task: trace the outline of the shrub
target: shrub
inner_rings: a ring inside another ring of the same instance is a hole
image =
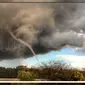
[[[77,71],[74,71],[71,77],[72,80],[77,81],[84,81],[85,79],[82,73]]]
[[[31,81],[35,79],[36,75],[32,72],[20,71],[18,72],[18,76],[17,76],[20,80],[25,81]]]

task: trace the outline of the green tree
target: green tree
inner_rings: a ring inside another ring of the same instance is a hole
[[[71,78],[72,80],[77,81],[84,81],[85,79],[85,78],[81,72],[77,71],[73,71]]]
[[[28,67],[24,66],[20,65],[22,66],[17,66],[16,69],[17,71],[26,70],[27,68]]]
[[[36,75],[32,72],[20,71],[18,72],[18,76],[17,76],[20,80],[25,81],[31,81],[35,79]]]

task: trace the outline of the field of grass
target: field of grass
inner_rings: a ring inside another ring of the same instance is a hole
[[[0,78],[0,81],[21,81],[17,78]]]

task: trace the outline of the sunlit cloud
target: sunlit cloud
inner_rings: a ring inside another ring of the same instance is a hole
[[[60,57],[59,58],[63,59],[63,60],[68,62],[68,64],[69,62],[71,66],[78,69],[81,69],[85,67],[85,56],[72,55],[56,55]]]
[[[71,66],[78,69],[83,70],[81,69],[85,68],[85,64],[83,63],[78,63],[74,62],[76,63],[71,63]]]
[[[26,59],[22,58],[20,60],[20,65],[24,66],[28,66],[26,67],[31,68],[31,64],[29,62],[28,63]]]

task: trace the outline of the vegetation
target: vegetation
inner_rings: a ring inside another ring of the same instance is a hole
[[[17,72],[15,68],[10,68],[0,67],[0,78],[16,78],[17,76]]]
[[[84,81],[85,79],[84,75],[80,72],[76,71],[75,70],[72,74],[71,78],[73,79],[71,80],[80,81]]]
[[[43,61],[42,65],[36,68],[32,67],[33,68],[28,68],[25,66],[19,66],[15,68],[8,68],[0,67],[0,78],[19,78],[22,82],[22,80],[25,81],[30,81],[38,79],[43,79],[53,81],[84,81],[85,79],[85,70],[82,71],[73,69],[74,68],[69,68],[71,69],[67,68],[70,67],[64,63],[57,62],[53,61],[51,61],[46,63],[44,62]]]
[[[34,73],[32,72],[30,72],[26,71],[28,72],[24,71],[20,71],[19,70],[17,78],[18,77],[20,80],[25,81],[33,81],[36,77]]]

